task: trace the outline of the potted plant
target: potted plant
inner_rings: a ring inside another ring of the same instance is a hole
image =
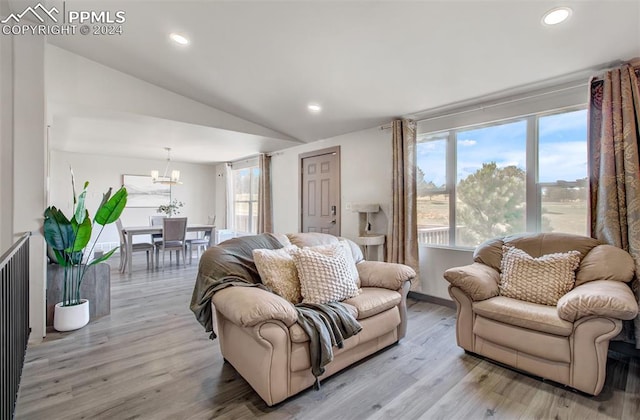
[[[123,186],[112,196],[112,187],[105,193],[92,221],[85,206],[85,201],[89,184],[85,182],[81,193],[76,196],[73,172],[71,174],[74,207],[72,218],[68,218],[58,209],[54,206],[47,207],[44,214],[43,234],[48,245],[52,248],[58,264],[63,268],[63,300],[54,307],[54,328],[59,331],[68,331],[81,328],[89,322],[89,301],[80,297],[80,287],[87,269],[91,266],[107,260],[117,250],[117,247],[99,257],[91,259],[95,245],[103,231],[106,225],[113,223],[119,218],[126,204],[127,198],[127,191]],[[100,225],[100,229],[90,250],[86,252],[95,224]]]
[[[157,210],[157,213],[164,213],[169,217],[173,217],[171,216],[179,214],[181,213],[180,209],[184,206],[184,203],[175,199],[168,204],[164,205],[160,205]]]

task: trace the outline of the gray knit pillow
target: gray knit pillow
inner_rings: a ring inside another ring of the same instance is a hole
[[[575,280],[575,271],[580,263],[580,251],[570,251],[563,253],[548,254],[537,258],[533,258],[523,250],[509,246],[503,246],[503,253],[501,265],[501,277],[499,286],[500,294],[507,297],[540,304],[555,306],[560,298],[574,287]]]
[[[359,290],[353,277],[350,265],[354,265],[352,257],[347,254],[348,250],[340,244],[336,244],[320,252],[310,248],[295,249],[292,254],[298,273],[304,303],[310,303],[321,304],[333,301],[339,301],[359,295]]]

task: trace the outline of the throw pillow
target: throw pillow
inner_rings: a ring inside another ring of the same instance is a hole
[[[344,247],[348,266],[351,273],[351,277],[359,289],[361,284],[358,270],[356,266],[356,263],[353,257],[353,252],[349,243],[344,239],[339,239],[338,244],[319,245],[306,248],[328,255],[333,255],[335,247],[338,245]]]
[[[354,262],[349,260],[347,250],[341,244],[333,244],[329,250],[318,251],[311,248],[296,249],[292,254],[298,273],[300,281],[303,303],[323,304],[333,301],[339,301],[359,295],[359,290],[354,280],[350,267]]]
[[[499,289],[501,295],[512,298],[545,305],[555,306],[560,298],[574,287],[575,279],[575,271],[580,263],[580,251],[571,251],[564,253],[547,254],[537,258],[533,258],[523,250],[509,246],[503,246],[503,251]]]
[[[296,267],[291,253],[298,247],[291,245],[283,248],[273,250],[269,249],[257,249],[253,250],[253,258],[263,283],[275,293],[294,304],[300,303],[302,300],[301,290]]]

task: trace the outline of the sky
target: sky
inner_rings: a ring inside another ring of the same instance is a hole
[[[539,117],[539,182],[572,181],[587,177],[587,114],[586,109],[565,113]],[[499,167],[514,165],[524,170],[526,166],[526,121],[522,120],[503,124],[457,132],[457,181],[465,178],[482,167],[482,163],[496,162]],[[418,165],[423,171],[427,182],[432,181],[439,186],[445,184],[446,142],[442,140],[418,143]]]

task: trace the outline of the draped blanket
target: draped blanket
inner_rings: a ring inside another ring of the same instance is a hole
[[[229,286],[248,286],[266,288],[262,283],[253,259],[252,253],[253,249],[280,249],[282,245],[274,235],[267,234],[241,237],[228,240],[217,246],[210,248],[202,255],[191,301],[190,308],[197,319],[207,332],[211,331],[211,339],[217,338],[213,329],[212,320],[211,299],[217,291]]]
[[[325,371],[325,366],[333,360],[332,346],[343,347],[344,340],[360,332],[363,328],[340,302],[330,302],[326,304],[300,304],[295,306],[299,317],[297,322],[310,338],[310,358],[312,374],[316,377],[316,388],[319,388],[319,378]]]

